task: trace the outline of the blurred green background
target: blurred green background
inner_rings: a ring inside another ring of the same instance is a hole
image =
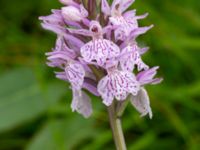
[[[51,8],[58,8],[61,6],[57,0],[0,0],[0,150],[110,150],[115,150],[114,145],[105,107],[103,106],[99,100],[93,97],[93,104],[94,112],[91,118],[85,119],[77,113],[72,113],[70,108],[71,98],[71,93],[67,83],[54,78],[53,69],[47,67],[45,63],[46,59],[44,53],[51,50],[54,45],[56,36],[52,33],[41,29],[38,16],[49,14]],[[127,143],[128,150],[200,150],[200,66],[200,0],[137,0],[133,7],[138,9],[138,15],[148,11],[150,15],[148,18],[140,22],[141,25],[149,25],[153,23],[155,27],[145,35],[140,37],[139,40],[142,45],[148,45],[152,48],[144,57],[145,62],[151,66],[160,65],[159,75],[164,77],[164,82],[159,85],[147,87],[151,100],[151,104],[154,115],[152,121],[147,117],[141,119],[134,108],[130,104],[123,118],[123,126]]]

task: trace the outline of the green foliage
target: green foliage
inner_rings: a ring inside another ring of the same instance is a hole
[[[1,39],[0,44],[0,150],[69,150],[114,150],[114,144],[112,140],[112,136],[109,126],[106,109],[98,98],[92,97],[93,101],[94,113],[90,119],[85,119],[76,113],[72,113],[70,108],[71,98],[71,92],[66,82],[55,79],[52,69],[46,67],[44,53],[50,50],[54,45],[55,39],[55,35],[44,30],[39,26],[38,16],[49,14],[51,8],[58,8],[61,6],[57,0],[25,0],[16,0],[12,2],[4,0],[0,0],[0,35]],[[139,14],[146,12],[150,14],[148,18],[140,22],[141,25],[148,25],[153,23],[155,27],[145,35],[139,38],[141,45],[149,45],[151,48],[149,53],[145,54],[144,59],[148,64],[160,66],[159,74],[165,78],[164,82],[160,85],[147,87],[151,98],[151,103],[154,116],[152,120],[146,118],[140,118],[139,115],[133,107],[129,105],[123,118],[123,126],[126,138],[127,144],[129,150],[166,150],[170,149],[191,150],[200,150],[200,106],[199,102],[200,96],[200,71],[199,67],[200,61],[200,0],[164,0],[160,1],[156,0],[136,0],[136,2],[132,7],[137,9]]]

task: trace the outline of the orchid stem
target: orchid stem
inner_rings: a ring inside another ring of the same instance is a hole
[[[113,137],[115,142],[116,148],[118,150],[126,150],[126,146],[124,137],[122,128],[121,121],[120,117],[117,116],[117,113],[115,107],[115,103],[113,102],[114,103],[110,106],[108,108],[109,119],[112,130]]]

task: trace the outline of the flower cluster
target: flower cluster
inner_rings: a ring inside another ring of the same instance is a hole
[[[52,51],[46,54],[48,60],[47,64],[51,67],[55,67],[60,68],[60,72],[55,73],[57,78],[64,80],[70,83],[73,94],[73,98],[71,106],[73,111],[77,111],[85,117],[89,117],[92,112],[91,98],[87,94],[88,91],[96,96],[100,96],[103,102],[106,106],[110,106],[115,99],[117,102],[127,100],[127,97],[130,96],[130,100],[133,106],[140,112],[142,116],[149,114],[151,119],[152,115],[149,99],[147,92],[144,87],[146,84],[156,84],[161,82],[162,78],[154,78],[157,72],[158,67],[153,67],[151,68],[142,61],[142,56],[148,49],[148,47],[141,48],[136,41],[136,38],[140,35],[145,33],[154,26],[152,25],[145,27],[139,27],[138,20],[145,18],[148,14],[136,16],[136,10],[130,10],[126,11],[135,0],[114,0],[111,6],[108,4],[107,0],[101,0],[100,4],[94,0],[88,0],[88,5],[86,5],[84,1],[76,0],[60,0],[60,2],[65,5],[60,9],[52,10],[52,14],[48,16],[44,16],[40,17],[43,28],[50,30],[57,34],[57,39],[55,47]],[[99,5],[101,9],[97,9]]]

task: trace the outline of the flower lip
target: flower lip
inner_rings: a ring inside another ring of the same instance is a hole
[[[128,95],[128,94],[137,95],[138,92],[140,87],[139,88],[139,84],[134,75],[134,74],[131,73],[126,71],[121,71],[116,68],[117,67],[111,67],[113,68],[109,68],[107,76],[106,76],[100,80],[97,86],[97,89],[99,93],[103,99],[103,103],[108,106],[112,104],[114,98],[115,98],[119,101],[122,101],[126,99]]]

